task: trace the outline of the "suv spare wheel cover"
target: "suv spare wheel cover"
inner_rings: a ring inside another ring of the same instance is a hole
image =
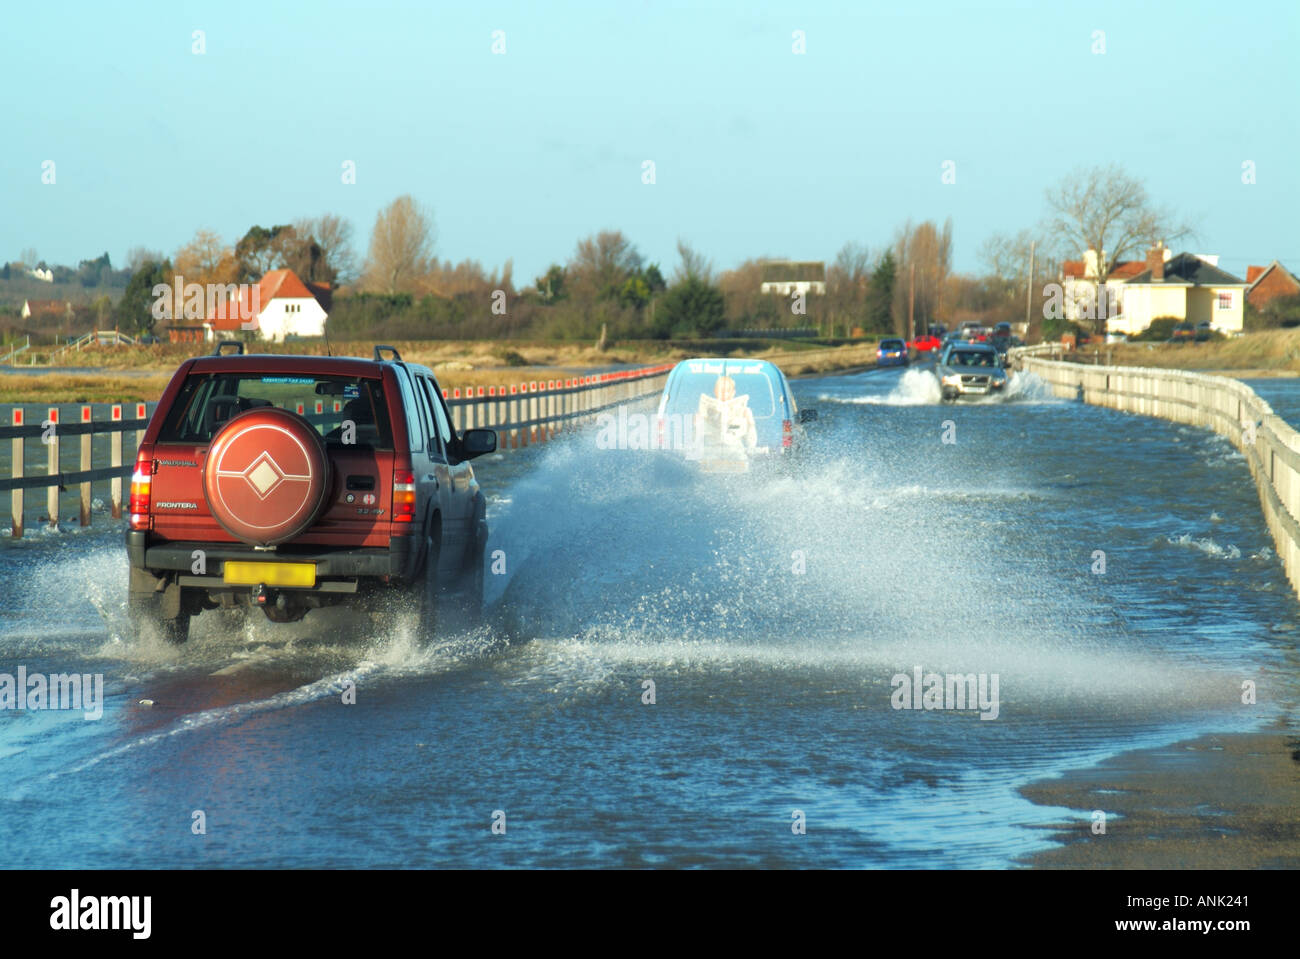
[[[234,417],[215,434],[203,467],[203,487],[210,513],[228,533],[252,545],[273,545],[290,539],[307,529],[319,513],[328,484],[328,460],[316,431],[305,421],[286,410],[270,407],[245,411]]]

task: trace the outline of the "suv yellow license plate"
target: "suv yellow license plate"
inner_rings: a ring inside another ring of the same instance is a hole
[[[228,561],[224,564],[223,580],[226,585],[261,585],[287,587],[314,587],[316,583],[316,565],[312,563],[279,563]]]

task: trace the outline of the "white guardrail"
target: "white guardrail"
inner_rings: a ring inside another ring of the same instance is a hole
[[[1033,373],[1046,382],[1057,396],[1081,399],[1088,403],[1212,430],[1227,439],[1245,457],[1257,487],[1265,519],[1293,589],[1300,595],[1300,444],[1300,435],[1246,384],[1232,378],[1173,370],[1115,366],[1094,366],[1048,360],[1026,348],[1013,351],[1013,366]]]
[[[674,363],[658,366],[508,386],[444,389],[443,393],[458,430],[480,428],[497,430],[500,448],[514,448],[549,439],[562,428],[590,421],[600,412],[619,405],[659,395]]]

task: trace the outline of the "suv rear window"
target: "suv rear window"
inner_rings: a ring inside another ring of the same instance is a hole
[[[160,430],[159,442],[206,443],[234,415],[252,408],[273,406],[301,414],[330,446],[342,446],[343,422],[350,419],[356,426],[353,448],[392,449],[392,436],[381,381],[375,378],[265,373],[202,373],[188,375]]]

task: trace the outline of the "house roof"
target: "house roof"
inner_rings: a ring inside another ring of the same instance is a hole
[[[329,296],[329,284],[310,284],[315,290],[311,289],[289,269],[271,270],[263,276],[256,286],[258,292],[257,309],[253,309],[252,298],[252,285],[241,285],[238,298],[217,303],[207,318],[214,330],[231,332],[243,329],[246,322],[251,324],[250,329],[257,329],[257,316],[271,300],[278,298],[296,299],[301,298],[320,300],[322,296]],[[242,318],[251,316],[250,321]]]
[[[1133,260],[1115,264],[1110,274],[1110,278],[1122,279],[1126,280],[1138,275],[1148,268],[1145,260]]]
[[[825,263],[818,261],[763,261],[760,273],[760,283],[808,282],[825,280]]]
[[[1140,273],[1128,279],[1127,283],[1137,285],[1151,285],[1162,283],[1173,285],[1218,286],[1246,286],[1245,282],[1189,253],[1182,253],[1173,257],[1164,264],[1164,279],[1160,281],[1153,280],[1150,269],[1145,269]]]
[[[1290,278],[1294,284],[1300,285],[1300,280],[1275,259],[1266,267],[1252,266],[1248,268],[1247,281],[1252,288],[1259,283],[1270,273],[1276,269]]]
[[[271,270],[263,276],[259,283],[262,304],[278,297],[289,298],[313,298],[312,293],[293,271],[288,269]]]
[[[29,299],[24,302],[31,313],[50,313],[57,312],[61,313],[65,311],[69,305],[68,301],[49,299]]]
[[[1108,279],[1127,279],[1140,273],[1146,266],[1145,261],[1139,260],[1123,261],[1113,264]],[[1082,279],[1086,277],[1086,265],[1084,260],[1067,260],[1062,262],[1062,273],[1065,278]]]
[[[245,323],[250,324],[248,329],[258,329],[257,316],[265,302],[259,296],[258,309],[253,309],[252,296],[253,287],[240,284],[238,297],[218,302],[208,314],[207,321],[215,331],[234,332],[243,329]]]

